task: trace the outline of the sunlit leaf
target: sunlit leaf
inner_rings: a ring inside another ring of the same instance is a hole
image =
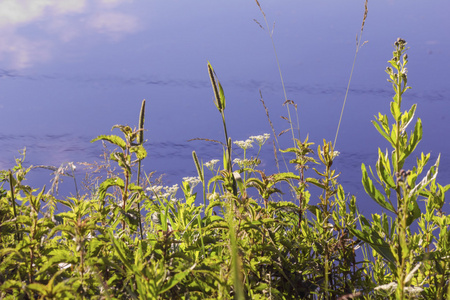
[[[411,190],[409,193],[409,197],[411,197],[415,194],[418,193],[428,185],[431,181],[435,179],[438,173],[438,169],[440,160],[440,154],[437,159],[435,164],[431,167],[424,178],[413,188]]]
[[[109,187],[116,186],[120,188],[124,188],[124,183],[122,179],[118,177],[115,177],[107,179],[100,184],[98,191],[99,199],[101,200],[105,199],[107,190]]]
[[[392,212],[394,212],[395,211],[393,207],[390,203],[386,201],[384,196],[377,190],[373,184],[372,180],[368,177],[368,174],[366,168],[364,164],[361,165],[362,173],[363,177],[362,178],[362,183],[367,194],[376,202],[381,206],[386,209],[387,209]]]
[[[145,148],[141,145],[137,145],[139,146],[134,146],[130,148],[130,152],[133,153],[135,153],[138,160],[142,160],[146,158],[147,156],[147,152]]]
[[[123,139],[118,136],[114,135],[101,135],[91,140],[91,143],[95,142],[100,140],[107,141],[117,146],[118,146],[124,150],[126,149],[126,143]]]

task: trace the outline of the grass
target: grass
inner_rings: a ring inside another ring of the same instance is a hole
[[[102,160],[91,166],[97,170],[105,170],[106,176],[99,178],[95,172],[88,174],[85,181],[86,189],[76,189],[76,197],[61,198],[45,189],[27,186],[24,180],[33,168],[24,166],[25,152],[12,169],[1,171],[0,206],[0,299],[310,299],[450,299],[450,232],[450,217],[444,213],[445,193],[450,187],[438,184],[439,157],[428,169],[429,154],[415,154],[414,150],[422,138],[422,121],[415,118],[416,104],[404,111],[404,94],[408,91],[406,66],[408,62],[406,42],[399,38],[394,44],[394,52],[386,70],[394,95],[390,107],[391,116],[379,114],[373,122],[375,128],[388,142],[391,149],[379,150],[376,166],[362,165],[362,183],[367,194],[382,208],[383,212],[365,216],[358,211],[356,197],[347,194],[339,181],[339,173],[332,165],[339,157],[333,142],[324,140],[316,148],[310,140],[292,137],[292,145],[286,148],[277,145],[276,151],[289,159],[289,168],[296,170],[267,174],[260,166],[260,152],[269,139],[276,139],[269,135],[253,136],[244,141],[234,141],[227,131],[225,114],[226,104],[224,90],[211,64],[207,65],[216,106],[224,128],[222,159],[205,162],[193,152],[193,165],[199,177],[184,177],[180,185],[166,186],[141,170],[141,162],[147,155],[144,136],[145,100],[142,104],[136,129],[125,125],[114,125],[115,134],[101,135],[91,141],[114,146]],[[281,201],[274,201],[281,192],[281,183],[288,184],[290,194]],[[55,175],[70,174],[75,166],[55,168]],[[322,191],[313,202],[310,191],[313,187]],[[411,170],[404,170],[405,161],[417,162]],[[361,248],[365,251],[361,261],[355,253]],[[419,208],[418,201],[424,201],[425,209]]]

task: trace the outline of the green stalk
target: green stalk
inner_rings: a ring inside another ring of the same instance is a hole
[[[145,111],[145,100],[146,102],[145,98],[142,102],[141,107],[139,119],[139,130],[138,141],[137,139],[138,144],[142,145],[144,141],[144,131]],[[139,200],[137,204],[138,205],[138,209],[139,215],[138,213],[139,223],[139,228],[140,232],[141,240],[143,240],[143,233],[141,217],[140,200]],[[140,186],[141,168],[141,159],[140,161],[139,159],[138,164],[137,185]]]
[[[17,217],[16,205],[15,200],[14,183],[13,185],[14,178],[13,178],[11,170],[10,169],[8,173],[10,186],[11,198],[11,202],[12,202],[14,218],[16,219]],[[17,222],[15,222],[16,231],[15,236],[15,237],[17,243],[20,239],[19,228]]]

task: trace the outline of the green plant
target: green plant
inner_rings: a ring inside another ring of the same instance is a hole
[[[448,225],[443,216],[441,209],[444,202],[444,193],[449,189],[450,185],[444,187],[435,184],[439,164],[440,156],[422,179],[418,179],[430,158],[430,154],[422,154],[417,158],[416,165],[409,170],[405,170],[405,165],[407,160],[422,139],[422,123],[419,117],[409,135],[406,130],[413,122],[417,105],[413,104],[409,110],[401,113],[401,107],[404,93],[410,88],[407,84],[407,69],[408,57],[406,53],[406,42],[402,39],[398,39],[394,45],[393,57],[389,62],[391,66],[386,69],[393,87],[395,94],[390,105],[390,109],[394,123],[390,126],[388,117],[380,113],[373,123],[378,132],[388,141],[392,148],[391,155],[386,151],[378,150],[378,158],[375,168],[378,182],[382,189],[377,188],[369,177],[366,166],[362,163],[362,182],[367,194],[383,208],[393,214],[392,222],[386,212],[372,215],[373,223],[369,222],[365,217],[361,216],[361,230],[351,230],[354,234],[367,243],[376,251],[374,270],[374,276],[379,285],[376,289],[379,293],[385,296],[395,295],[396,299],[404,299],[418,294],[429,295],[429,280],[434,277],[429,274],[421,277],[420,270],[433,261],[430,247],[432,239],[431,234],[434,228],[446,231]],[[449,274],[439,272],[440,287],[433,296],[440,299],[447,289],[445,277]],[[435,250],[443,259],[443,265],[447,264],[445,249],[438,246]],[[425,196],[426,213],[422,214],[418,201]],[[418,224],[422,232],[414,233],[412,227],[414,223]],[[385,266],[389,270],[387,276],[376,269]],[[380,265],[377,261],[381,259],[385,262]]]
[[[138,178],[138,183],[140,176],[140,162],[148,155],[143,145],[143,132],[145,101],[143,101],[140,116],[139,129],[132,130],[130,126],[120,125],[115,125],[112,129],[117,128],[121,130],[125,138],[125,140],[116,135],[101,135],[91,141],[92,142],[101,140],[109,142],[121,149],[121,151],[115,151],[110,154],[110,159],[117,162],[123,173],[123,178],[116,176],[106,180],[99,186],[99,201],[101,201],[100,207],[104,207],[108,188],[113,187],[118,187],[121,193],[121,201],[118,203],[112,203],[116,212],[117,212],[115,221],[122,220],[122,230],[125,230],[127,223],[135,231],[140,224],[140,205],[137,210],[132,207],[135,202],[141,200],[142,188],[138,185],[131,182],[132,177],[132,168],[136,163],[139,165]],[[132,160],[132,153],[135,153],[136,159]]]

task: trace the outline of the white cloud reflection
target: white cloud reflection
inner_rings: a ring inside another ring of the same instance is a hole
[[[115,39],[120,38],[124,34],[135,32],[138,28],[138,24],[136,18],[132,16],[121,13],[115,12],[102,12],[91,17],[88,23],[90,27],[94,29],[98,32],[109,36]]]
[[[115,42],[125,35],[135,32],[140,28],[136,16],[119,12],[118,9],[121,4],[133,2],[129,0],[17,0],[1,0],[0,5],[0,68],[21,69],[31,67],[37,63],[50,60],[53,52],[57,51],[58,44],[83,38],[87,33],[104,35]]]

